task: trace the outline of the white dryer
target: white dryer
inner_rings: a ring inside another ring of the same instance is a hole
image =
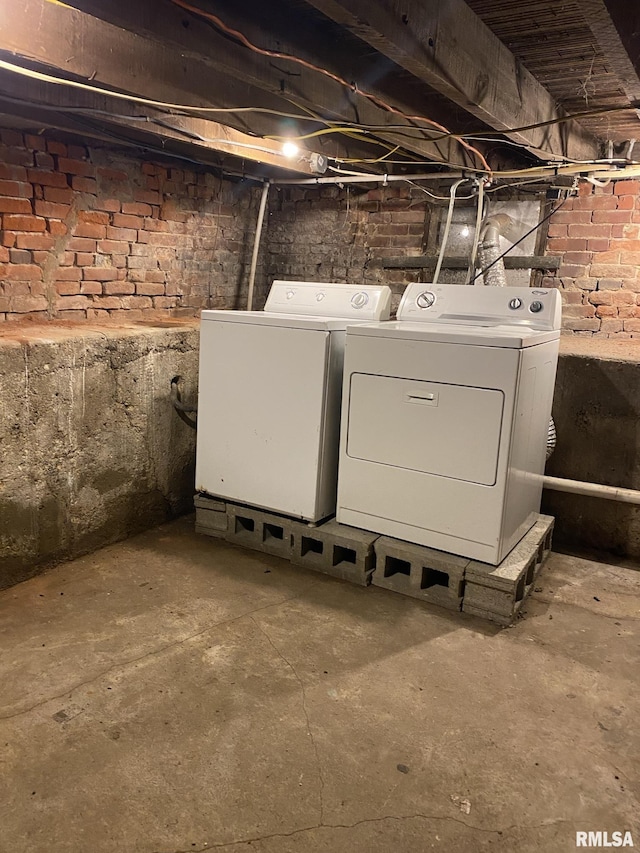
[[[558,290],[548,289],[471,287],[421,284],[408,285],[395,322],[350,327],[347,331],[337,517],[339,522],[497,565],[533,525],[540,506],[548,424],[551,410],[559,345],[561,302]]]
[[[391,292],[387,286],[361,286],[291,281],[274,281],[263,311],[203,310],[201,326],[196,479],[197,491],[314,522],[335,514],[335,508],[344,344],[347,324],[389,319]]]

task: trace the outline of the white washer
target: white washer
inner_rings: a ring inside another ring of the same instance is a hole
[[[547,438],[558,356],[561,303],[559,291],[522,288],[481,288],[422,284],[408,285],[395,322],[349,327],[347,333],[337,516],[339,522],[497,565],[534,523],[540,504]]]
[[[278,513],[315,522],[335,513],[339,429],[344,343],[347,324],[389,318],[391,291],[387,286],[360,286],[290,281],[274,281],[264,311],[207,310],[202,312],[196,469],[196,490],[229,500],[265,508]]]

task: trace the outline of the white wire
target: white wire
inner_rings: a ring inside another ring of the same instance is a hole
[[[437,283],[442,265],[447,243],[455,204],[457,187],[468,179],[462,178],[452,184],[450,191],[450,198],[445,226],[443,234],[441,247],[437,263],[432,281],[433,285]]]
[[[232,113],[257,112],[319,123],[327,123],[324,119],[297,114],[287,113],[269,109],[257,107],[220,108],[181,104],[159,101],[87,84],[82,82],[60,78],[0,60],[0,68],[38,81],[67,86],[107,96],[126,101],[153,107],[164,110],[168,109],[188,112],[209,113]]]
[[[433,193],[429,191],[412,180],[407,180],[406,183],[421,191],[431,197],[437,200],[441,200],[448,201],[450,198],[450,196],[441,196]],[[457,196],[457,200],[468,200],[476,197],[477,193],[472,193],[472,194],[465,196]],[[446,174],[443,174],[443,178],[447,178]]]

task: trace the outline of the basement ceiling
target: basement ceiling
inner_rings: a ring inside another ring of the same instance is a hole
[[[631,153],[630,141],[640,136],[640,121],[634,105],[640,105],[640,12],[624,0],[431,0],[280,0],[275,4],[250,0],[68,0],[3,0],[0,11],[0,78],[0,112],[36,126],[52,127],[243,171],[315,174],[328,162],[330,170],[407,172],[425,165],[483,171],[519,167],[541,162],[591,161],[600,158],[611,140],[618,156]],[[284,140],[295,139],[305,156],[282,158]],[[44,73],[46,77],[24,77],[24,70]]]

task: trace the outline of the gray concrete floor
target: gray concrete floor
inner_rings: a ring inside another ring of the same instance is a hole
[[[421,851],[574,851],[576,830],[631,830],[640,847],[640,572],[553,553],[522,619],[507,631],[375,588],[361,589],[192,533],[193,519],[184,519],[82,558],[0,593],[1,691],[0,852],[5,853],[171,853],[212,849],[251,853],[406,853]]]

